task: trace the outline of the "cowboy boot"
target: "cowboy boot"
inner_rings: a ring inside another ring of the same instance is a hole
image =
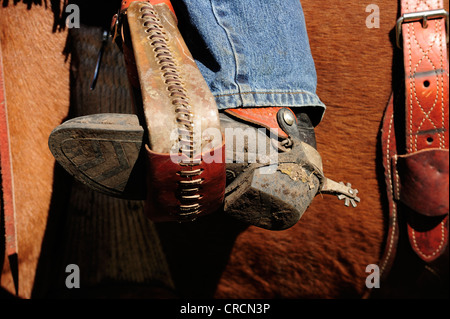
[[[305,166],[294,173],[289,171],[294,167],[295,159],[288,159],[292,164],[284,162],[287,154],[294,154],[300,146],[300,141],[304,141],[311,148],[315,147],[314,130],[307,114],[301,112],[295,120],[292,112],[282,108],[257,108],[257,112],[271,110],[276,122],[277,109],[290,115],[292,120],[293,137],[289,137],[275,121],[269,127],[247,122],[236,117],[233,109],[219,114],[221,130],[225,140],[226,185],[225,194],[225,212],[238,219],[257,226],[270,229],[285,229],[296,223],[308,206],[317,191],[319,184],[318,178],[313,174],[314,168]],[[156,156],[144,147],[145,141],[144,129],[135,115],[127,114],[93,114],[72,119],[57,127],[52,133],[49,140],[50,148],[60,164],[76,178],[93,189],[115,197],[134,199],[144,199],[149,193],[146,188],[152,183],[146,183],[146,156]],[[166,170],[159,170],[155,168],[152,174],[166,174]]]
[[[317,192],[339,194],[355,207],[358,200],[355,190],[327,179],[323,175],[320,155],[315,149],[312,127],[305,114],[297,118],[288,108],[259,108],[229,109],[219,115],[213,98],[196,67],[175,27],[176,21],[168,8],[161,4],[154,7],[146,3],[133,2],[128,10],[127,18],[134,37],[134,54],[124,38],[123,51],[129,68],[130,82],[137,102],[144,103],[144,112],[137,112],[140,116],[132,115],[100,114],[72,119],[57,127],[49,136],[49,146],[57,161],[76,178],[89,186],[106,194],[123,198],[147,198],[158,205],[148,205],[151,217],[156,221],[169,220],[191,220],[201,215],[215,211],[224,203],[225,210],[228,214],[251,224],[268,229],[285,229],[295,224],[304,212]],[[174,161],[171,155],[171,133],[176,129],[180,144],[175,153],[175,159],[180,150],[187,154],[188,161],[183,163],[181,157]],[[252,135],[242,149],[232,141],[239,131]],[[203,139],[203,133],[213,127],[220,132],[212,145]],[[201,140],[195,142],[194,133],[190,128],[201,129]],[[225,136],[227,159],[222,158],[224,147],[220,129]],[[204,155],[212,151],[213,162],[202,161]],[[166,34],[173,34],[167,39],[162,36],[163,24],[167,26]],[[149,40],[151,45],[156,44],[155,52],[148,46],[141,46]],[[225,191],[225,169],[230,177]],[[178,71],[187,80],[179,82]],[[232,131],[232,140],[227,140],[227,132]],[[260,128],[269,129],[265,137]],[[163,72],[162,76],[156,77],[157,70]],[[149,75],[155,75],[155,81],[150,81]],[[189,99],[183,98],[185,93],[192,95]],[[206,145],[212,146],[204,154]],[[173,51],[168,48],[183,46]],[[148,30],[153,32],[149,39]],[[165,214],[167,209],[173,214]],[[193,103],[185,105],[190,99]]]
[[[338,195],[338,199],[345,199],[346,206],[355,206],[359,202],[358,191],[349,184],[337,183],[325,177],[322,171],[321,157],[317,151],[313,126],[307,113],[294,113],[286,108],[229,109],[219,114],[221,130],[225,140],[225,153],[223,157],[226,165],[226,181],[224,205],[224,213],[249,224],[268,229],[277,230],[289,228],[297,222],[306,210],[317,193]],[[57,127],[49,136],[49,146],[56,160],[79,181],[98,191],[111,196],[130,199],[145,199],[148,194],[147,185],[146,163],[150,154],[144,146],[146,140],[144,130],[135,114],[94,114],[69,120]],[[250,122],[246,113],[267,114],[266,118],[253,114]],[[154,172],[164,171],[155,168]]]
[[[300,113],[296,115],[288,108],[276,107],[262,108],[230,109],[220,114],[221,125],[226,142],[226,173],[227,177],[224,208],[225,213],[243,222],[263,228],[274,230],[280,230],[288,228],[296,224],[310,204],[320,187],[320,158],[315,150],[316,144],[313,125],[307,113]]]

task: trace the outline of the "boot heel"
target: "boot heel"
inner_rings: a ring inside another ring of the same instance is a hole
[[[279,166],[275,164],[270,166],[260,167],[250,171],[242,173],[237,180],[226,189],[224,208],[225,213],[243,222],[259,227],[271,230],[284,230],[296,224],[306,210],[319,189],[319,180],[315,175],[297,165],[297,170],[300,174],[290,174],[291,171],[282,172],[283,166]]]
[[[145,199],[146,195],[145,178],[143,160],[138,160],[142,155],[141,149],[144,137],[144,129],[139,124],[137,116],[132,114],[109,114],[97,114],[79,117],[67,121],[55,128],[50,135],[48,143],[50,150],[58,163],[67,171],[79,181],[96,190],[111,196],[129,199]]]

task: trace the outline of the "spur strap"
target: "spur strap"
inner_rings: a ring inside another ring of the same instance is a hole
[[[399,238],[407,235],[411,248],[420,259],[427,269],[436,274],[449,271],[442,268],[432,268],[439,258],[448,258],[449,156],[449,134],[448,91],[449,73],[447,53],[448,31],[448,14],[443,9],[443,1],[412,1],[402,0],[401,5],[401,16],[397,23],[397,45],[403,50],[404,72],[404,98],[401,102],[401,94],[391,96],[384,116],[381,137],[383,160],[389,207],[389,229],[385,252],[380,267],[382,278],[386,278],[393,264]],[[399,222],[406,223],[406,228]]]

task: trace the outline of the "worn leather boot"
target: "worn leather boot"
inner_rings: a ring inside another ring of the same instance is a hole
[[[226,183],[224,205],[225,213],[246,223],[271,230],[281,230],[293,226],[304,213],[317,193],[337,195],[339,199],[345,199],[345,205],[356,207],[356,202],[359,202],[358,191],[349,184],[337,183],[325,177],[322,171],[321,154],[317,153],[313,126],[307,113],[293,113],[289,108],[279,108],[229,109],[219,114],[221,128],[225,141]],[[145,142],[145,135],[136,115],[128,114],[96,114],[72,119],[55,128],[49,138],[49,147],[58,162],[78,180],[96,190],[111,196],[132,199],[145,199],[147,194],[145,165],[146,157],[142,147]]]
[[[288,228],[296,224],[310,204],[319,189],[320,182],[318,175],[319,171],[314,164],[314,159],[309,158],[316,153],[310,151],[316,147],[314,129],[309,116],[305,113],[299,113],[295,115],[289,108],[273,107],[271,108],[262,108],[230,109],[220,114],[221,125],[226,142],[226,168],[227,178],[224,208],[225,213],[241,221],[260,227],[273,230],[280,230]]]
[[[56,160],[78,180],[103,193],[122,198],[143,199],[147,197],[149,217],[155,221],[192,220],[204,214],[220,210],[223,203],[226,213],[238,219],[256,226],[276,230],[286,229],[297,222],[318,192],[337,194],[346,204],[356,206],[357,191],[328,179],[323,175],[320,155],[315,148],[314,133],[311,122],[306,113],[295,115],[289,108],[275,107],[228,109],[219,115],[215,100],[187,48],[176,26],[176,18],[170,7],[159,1],[154,6],[145,1],[124,1],[121,12],[114,19],[114,38],[121,43],[138,116],[129,114],[96,114],[72,119],[55,128],[49,138],[49,146]],[[223,151],[226,146],[226,160],[222,160]],[[202,134],[212,129],[216,134]],[[207,157],[220,160],[205,161]],[[225,147],[221,136],[225,135]]]

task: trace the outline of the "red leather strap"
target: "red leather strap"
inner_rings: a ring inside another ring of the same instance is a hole
[[[424,261],[428,271],[435,273],[448,273],[448,262],[437,262],[438,257],[448,258],[448,215],[449,197],[448,193],[449,175],[448,170],[449,134],[448,91],[449,73],[447,51],[445,18],[434,18],[425,21],[421,19],[404,20],[401,26],[405,79],[405,99],[404,104],[400,101],[394,106],[394,95],[390,98],[383,120],[381,139],[383,160],[389,208],[389,229],[385,252],[381,260],[380,270],[385,279],[394,262],[399,238],[404,236],[408,237],[411,249]],[[413,13],[417,16],[426,16],[430,10],[443,9],[443,0],[423,1],[401,0],[401,15]],[[406,222],[406,227],[399,225],[399,221]],[[404,149],[397,149],[398,145],[404,145]],[[397,117],[402,113],[406,114],[404,118]],[[405,127],[404,133],[400,131],[399,127]]]
[[[427,187],[431,187],[430,183],[415,183],[416,187],[405,188],[406,183],[403,183],[403,191],[398,190],[398,199],[408,199],[402,202],[412,209],[419,208],[416,212],[427,215],[431,214],[432,208],[418,207],[427,205],[440,206],[439,211],[448,214],[448,171],[449,115],[448,111],[449,87],[449,69],[447,55],[446,30],[446,22],[444,18],[439,18],[426,21],[426,26],[423,21],[407,22],[402,25],[404,66],[405,72],[405,105],[406,155],[398,158],[403,164],[408,157],[409,170],[403,170],[405,174],[401,175],[402,170],[397,170],[397,175],[407,181],[413,174],[416,181],[429,174],[428,181],[438,177],[440,183],[427,193],[432,197],[426,197],[426,193],[421,192]],[[448,216],[432,229],[423,230],[408,222],[408,233],[411,244],[418,256],[427,261],[433,260],[443,253],[447,244],[448,232]],[[401,7],[402,14],[416,12],[443,9],[443,0],[421,1],[414,1],[402,0]],[[417,162],[428,157],[430,165],[419,167]],[[428,251],[434,251],[434,255],[424,252],[420,247],[427,247]],[[437,197],[432,196],[443,188],[442,196]],[[430,211],[430,213],[424,213],[424,209]]]
[[[5,228],[6,252],[8,256],[17,254],[18,250],[16,231],[16,226],[14,198],[13,175],[9,135],[6,96],[4,82],[3,64],[1,44],[0,42],[0,158],[1,180],[1,191],[2,197],[0,198],[3,209]]]
[[[244,108],[228,109],[224,111],[229,114],[246,121],[250,122],[254,124],[260,125],[267,129],[268,129],[278,136],[282,138],[287,138],[288,136],[280,127],[277,121],[277,112],[283,107],[260,107],[258,108]],[[294,116],[295,120],[297,118]]]
[[[406,119],[407,152],[409,153],[430,148],[448,149],[449,134],[448,127],[449,116],[448,109],[448,90],[449,72],[447,56],[446,29],[446,23],[444,18],[427,20],[427,27],[423,28],[423,21],[407,22],[402,24],[403,48],[405,75]],[[443,1],[412,1],[402,0],[402,14],[420,11],[426,11],[443,8]]]

